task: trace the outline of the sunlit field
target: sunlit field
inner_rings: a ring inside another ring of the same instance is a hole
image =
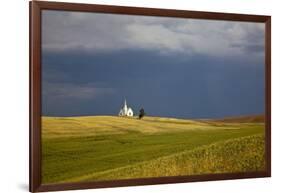
[[[90,116],[86,117],[42,117],[42,180],[44,184],[55,183],[114,180],[119,179],[144,178],[166,176],[195,175],[199,174],[261,171],[265,170],[264,147],[264,124],[262,116],[253,116],[216,120],[195,120],[155,117],[145,117],[140,120],[134,117],[102,116]]]

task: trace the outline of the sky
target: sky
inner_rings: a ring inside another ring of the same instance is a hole
[[[163,17],[137,16],[110,14],[43,10],[42,21],[42,115],[49,116],[117,115],[126,98],[128,104],[137,115],[140,108],[144,108],[147,115],[156,116],[186,118],[216,118],[234,116],[263,114],[265,110],[264,103],[265,91],[264,76],[264,33],[265,27],[264,23],[256,23],[210,20]]]

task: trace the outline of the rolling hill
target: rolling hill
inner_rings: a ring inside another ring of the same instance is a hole
[[[261,123],[265,122],[265,116],[263,115],[254,115],[250,116],[242,116],[232,117],[228,117],[221,119],[216,120],[216,121],[232,123],[238,122],[239,123]]]
[[[264,170],[264,123],[251,121],[247,122],[238,119],[234,122],[211,120],[205,121],[158,117],[146,117],[141,120],[134,117],[130,118],[126,117],[108,116],[89,116],[85,117],[42,117],[42,180],[44,184],[54,183],[75,182],[97,180],[126,179],[133,178],[199,174],[250,171]]]

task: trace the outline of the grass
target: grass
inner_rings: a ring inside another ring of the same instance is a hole
[[[261,135],[253,135],[255,136],[241,137],[242,138],[228,140],[210,145],[208,145],[190,150],[177,153],[167,156],[161,157],[157,159],[123,167],[102,172],[95,173],[71,179],[69,181],[101,180],[101,179],[106,180],[138,178],[158,177],[165,176],[174,176],[217,173],[234,172],[238,172],[261,171],[265,169],[264,148],[264,137]]]
[[[43,155],[42,164],[42,180],[44,184],[54,183],[75,182],[94,180],[126,179],[131,178],[183,175],[210,173],[253,171],[263,170],[264,166],[264,124],[253,122],[232,122],[192,120],[186,120],[170,118],[152,117],[146,117],[142,120],[131,118],[108,116],[91,116],[87,117],[42,117],[42,151]]]

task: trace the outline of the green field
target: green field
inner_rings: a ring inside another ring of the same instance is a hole
[[[185,175],[255,171],[261,171],[265,169],[264,148],[264,121],[259,117],[241,117],[217,120],[192,120],[155,117],[145,117],[141,120],[134,118],[111,116],[89,116],[85,117],[42,117],[42,180],[43,184],[57,183],[106,180]]]

